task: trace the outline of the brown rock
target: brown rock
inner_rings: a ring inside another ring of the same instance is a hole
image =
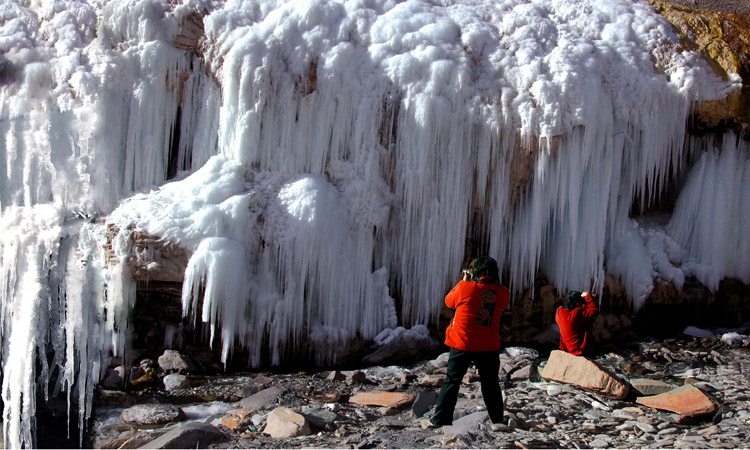
[[[341,393],[337,392],[327,392],[321,393],[317,392],[312,394],[307,395],[303,394],[297,394],[301,397],[309,400],[327,403],[334,403],[339,402],[342,398]]]
[[[706,438],[715,434],[719,433],[720,429],[719,429],[718,425],[712,425],[707,428],[698,431],[697,433],[703,437]]]
[[[330,372],[326,378],[327,380],[332,381],[344,381],[347,377],[342,373],[339,371],[335,370]]]
[[[291,438],[299,436],[308,435],[311,433],[310,427],[306,419],[301,415],[285,407],[280,407],[275,409],[268,414],[265,427],[263,433],[269,435],[274,438]]]
[[[364,405],[381,406],[394,408],[398,408],[412,403],[416,398],[415,394],[396,392],[376,391],[361,392],[350,398],[348,402],[352,403]]]
[[[361,371],[354,371],[347,377],[349,382],[363,382],[367,381],[367,378],[365,373]]]
[[[471,372],[467,372],[464,376],[462,380],[463,384],[470,384],[480,379],[479,375]]]
[[[543,379],[569,384],[594,391],[606,396],[617,399],[624,399],[628,393],[628,388],[626,384],[587,358],[570,354],[559,350],[553,350],[550,355],[549,359],[541,374]]]
[[[657,12],[666,18],[672,25],[681,38],[681,46],[700,53],[709,63],[717,74],[725,78],[730,74],[746,74],[750,66],[750,37],[750,16],[721,11],[713,11],[699,10],[665,1],[651,0],[650,2]],[[750,118],[750,111],[747,100],[748,80],[745,78],[742,91],[737,90],[721,100],[705,102],[696,105],[695,116],[704,126],[713,127],[723,122],[732,121],[747,123]],[[689,6],[697,7],[696,2]]]
[[[134,279],[152,282],[157,281],[182,282],[184,278],[184,273],[191,254],[186,250],[172,243],[155,236],[135,230],[132,235],[132,244],[131,252],[127,258],[127,262],[132,272]]]
[[[622,408],[622,411],[629,413],[631,413],[637,416],[643,415],[645,413],[644,412],[641,408],[629,406],[630,407],[626,407]]]
[[[230,429],[236,431],[241,428],[246,428],[250,421],[252,416],[252,412],[250,411],[240,409],[238,410],[231,410],[226,413],[221,419],[221,424]]]
[[[198,50],[201,40],[205,38],[205,34],[203,21],[203,17],[199,14],[195,12],[184,17],[180,27],[179,32],[173,39],[173,45],[178,48],[185,50]]]
[[[558,301],[557,297],[555,294],[555,289],[553,285],[545,285],[539,289],[539,296],[542,302],[543,316],[544,323],[553,323],[555,319],[556,305]]]
[[[424,377],[420,380],[420,384],[427,386],[438,387],[442,386],[445,380],[445,375],[439,374],[434,374],[432,375],[428,375]]]
[[[717,407],[711,399],[701,390],[691,385],[686,385],[663,394],[646,397],[638,397],[635,402],[652,408],[674,412],[683,416],[693,417],[712,413],[716,411]]]

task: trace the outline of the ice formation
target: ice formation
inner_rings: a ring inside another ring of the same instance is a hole
[[[257,365],[264,339],[276,364],[310,340],[321,344],[313,357],[321,363],[335,362],[336,350],[354,337],[382,340],[435,320],[445,291],[456,279],[470,243],[500,261],[513,291],[528,287],[540,269],[557,288],[601,289],[605,271],[621,277],[637,308],[660,277],[678,286],[691,274],[714,290],[725,275],[750,282],[747,194],[750,187],[747,140],[730,134],[709,139],[685,138],[685,123],[694,101],[721,99],[740,83],[736,74],[723,82],[695,52],[680,50],[670,25],[645,3],[620,0],[305,1],[13,0],[0,3],[0,255],[4,434],[9,447],[33,446],[35,398],[64,392],[79,411],[80,430],[90,409],[92,390],[113,355],[126,358],[135,286],[126,263],[132,229],[144,230],[191,251],[183,291],[183,314],[204,323],[221,344],[225,361],[238,343]],[[671,219],[656,221],[628,217],[634,197],[657,197],[671,176],[687,178]],[[189,51],[172,45],[186,19],[201,15],[206,38]],[[101,222],[120,230],[111,243]]]

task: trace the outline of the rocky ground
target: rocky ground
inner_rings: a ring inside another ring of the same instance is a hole
[[[464,379],[453,426],[423,430],[418,420],[430,416],[445,370],[447,354],[409,366],[379,366],[351,372],[247,373],[229,377],[181,375],[190,365],[159,358],[159,369],[145,361],[142,380],[151,376],[152,385],[141,390],[131,387],[130,392],[101,390],[88,444],[96,448],[196,448],[433,448],[740,448],[749,446],[750,399],[750,338],[735,334],[733,339],[683,336],[678,339],[634,341],[604,354],[595,361],[629,385],[631,394],[619,401],[569,384],[545,381],[538,375],[547,355],[531,348],[511,347],[502,350],[500,376],[503,381],[507,423],[493,430],[484,410],[478,378],[472,369]],[[701,388],[716,410],[694,416],[655,409],[639,404],[642,379],[672,388],[688,384]]]

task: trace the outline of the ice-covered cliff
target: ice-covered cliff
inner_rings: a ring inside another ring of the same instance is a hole
[[[437,317],[445,289],[454,282],[464,260],[480,251],[499,259],[511,289],[527,287],[541,270],[556,287],[601,289],[605,272],[621,277],[637,309],[659,277],[678,285],[692,275],[713,289],[724,276],[750,282],[748,218],[750,214],[750,160],[747,140],[732,133],[708,138],[685,137],[693,103],[722,99],[740,89],[740,76],[720,77],[697,53],[682,46],[670,24],[645,3],[620,0],[383,1],[33,0],[0,4],[0,311],[2,316],[3,424],[7,446],[32,446],[37,395],[74,395],[83,425],[97,380],[113,355],[126,357],[136,287],[126,262],[135,230],[154,234],[191,252],[182,292],[184,316],[209,324],[211,342],[220,341],[225,360],[238,343],[256,365],[265,350],[277,364],[306,342],[316,342],[318,362],[335,362],[336,350],[355,336],[370,339],[391,328],[428,323]],[[658,198],[670,180],[685,180],[669,223],[631,217],[631,205]]]

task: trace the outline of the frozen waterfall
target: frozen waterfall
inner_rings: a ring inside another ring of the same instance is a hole
[[[750,282],[750,204],[750,150],[746,136],[689,137],[684,130],[694,102],[720,99],[740,87],[739,75],[723,81],[698,54],[681,48],[670,24],[641,1],[611,0],[381,0],[222,1],[200,0],[10,0],[0,4],[0,314],[2,318],[3,430],[8,447],[33,446],[36,397],[66,395],[71,408],[78,408],[81,433],[91,406],[93,389],[113,356],[127,358],[136,286],[127,263],[134,229],[148,232],[191,252],[182,291],[183,316],[206,324],[226,363],[236,345],[247,351],[252,365],[260,364],[263,350],[279,365],[309,340],[320,345],[313,356],[320,364],[336,362],[336,350],[356,337],[374,340],[386,330],[427,324],[437,318],[446,289],[456,280],[465,258],[478,250],[497,258],[513,291],[529,287],[540,270],[559,289],[602,289],[605,272],[620,277],[637,309],[660,278],[679,286],[691,275],[713,290],[724,276]],[[669,220],[656,221],[630,216],[634,199],[656,199],[671,178],[686,181]],[[175,44],[187,21],[201,20],[204,35],[186,37],[193,47]]]

